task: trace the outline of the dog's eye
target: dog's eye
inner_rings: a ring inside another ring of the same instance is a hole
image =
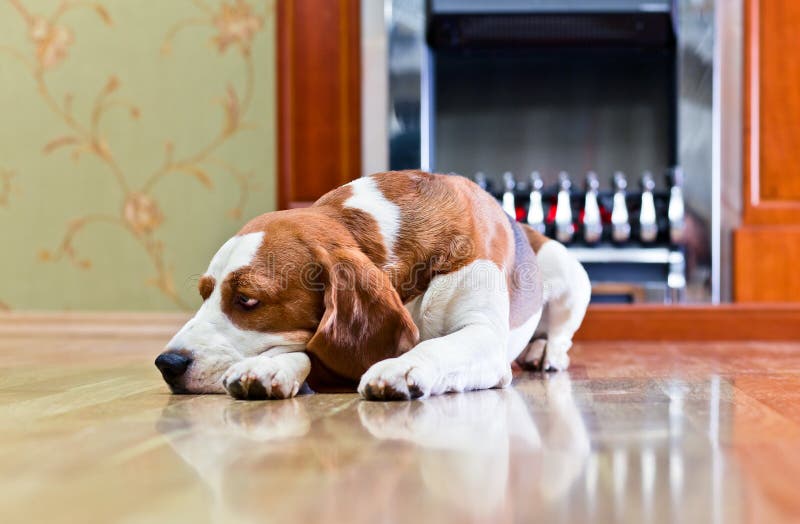
[[[244,309],[249,310],[255,308],[259,303],[258,299],[239,294],[241,295],[237,295],[236,300],[237,304],[241,306]]]

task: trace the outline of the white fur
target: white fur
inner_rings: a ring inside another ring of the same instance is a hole
[[[217,279],[235,270],[250,264],[263,241],[264,232],[254,232],[247,234],[233,237],[224,243],[213,257],[205,274]]]
[[[522,325],[510,330],[507,357],[509,361],[515,360],[526,347],[540,323],[543,309],[541,308],[527,319]]]
[[[387,259],[390,263],[394,261],[394,248],[401,222],[400,210],[398,206],[385,198],[373,177],[363,177],[347,184],[352,188],[353,194],[344,202],[343,206],[360,210],[371,215],[377,222],[387,254]]]
[[[220,285],[230,273],[251,263],[263,240],[263,231],[234,237],[225,242],[212,259],[206,274],[215,279],[215,285],[212,293],[204,302],[193,318],[188,321],[166,346],[166,351],[177,351],[188,353],[192,361],[184,376],[184,387],[193,392],[224,392],[221,376],[234,363],[244,358],[261,354],[272,355],[304,349],[304,345],[289,341],[279,334],[247,330],[237,327],[222,310]]]
[[[415,390],[424,397],[429,395],[449,392],[502,387],[510,383],[511,373],[507,352],[509,337],[509,300],[505,274],[489,260],[477,260],[455,272],[435,277],[431,282],[420,303],[411,308],[413,318],[420,332],[420,343],[402,356],[375,363],[362,377],[358,389],[362,396],[377,398],[390,397],[399,392],[412,396]]]
[[[543,278],[545,306],[515,330],[509,330],[509,297],[504,273],[490,261],[478,260],[453,273],[434,277],[422,298],[405,305],[420,331],[420,343],[404,355],[376,363],[361,377],[358,393],[368,398],[387,398],[425,396],[449,392],[506,386],[511,378],[509,363],[516,358],[547,370],[565,370],[569,364],[567,353],[589,303],[591,288],[587,274],[578,261],[558,242],[548,240],[538,252],[538,261]],[[528,344],[535,333],[546,338]]]
[[[525,351],[519,358],[520,362],[547,370],[565,370],[569,365],[568,351],[572,344],[572,338],[582,321],[591,297],[591,284],[585,270],[563,245],[553,240],[544,243],[537,255],[537,259],[543,280],[545,305],[543,314],[533,340]]]
[[[289,398],[296,395],[310,372],[311,365],[309,357],[303,352],[291,352],[274,355],[259,355],[247,358],[232,365],[223,376],[223,385],[230,390],[230,384],[237,381],[243,384],[245,389],[249,389],[249,383],[258,382],[262,385],[266,393],[267,398]]]

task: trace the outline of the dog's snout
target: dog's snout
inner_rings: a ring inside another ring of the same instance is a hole
[[[161,372],[165,380],[169,381],[182,375],[183,375],[191,362],[191,358],[185,356],[177,353],[169,352],[164,352],[157,357],[155,361],[155,365]]]

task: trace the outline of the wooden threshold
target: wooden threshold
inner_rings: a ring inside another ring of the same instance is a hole
[[[746,304],[666,306],[660,305],[601,305],[591,306],[575,339],[582,341],[747,341],[800,341],[800,304]]]
[[[681,306],[638,305],[599,305],[591,306],[575,339],[581,341],[800,341],[800,305],[784,304],[738,304],[715,306],[703,305]],[[191,315],[183,312],[1,312],[0,317],[0,337],[61,337],[73,335],[104,337],[141,337],[169,339]]]

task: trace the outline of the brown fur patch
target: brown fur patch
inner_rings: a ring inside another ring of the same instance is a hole
[[[198,282],[198,289],[201,296],[204,301],[211,295],[215,286],[216,281],[213,276],[207,275],[203,275]]]
[[[519,224],[526,236],[529,242],[535,253],[539,254],[538,253],[542,246],[551,239],[545,236],[532,228],[526,224]]]
[[[315,276],[314,258],[311,253],[311,247],[322,240],[317,229],[337,228],[340,234],[346,235],[346,230],[325,216],[319,216],[307,208],[265,214],[254,219],[242,228],[240,235],[263,230],[265,238],[251,264],[230,273],[221,284],[222,309],[235,325],[243,329],[270,332],[287,332],[306,331],[308,340],[312,336],[323,313],[321,290],[314,290]],[[259,306],[249,310],[237,303],[236,298],[239,294],[259,300]]]
[[[500,267],[509,262],[506,256],[511,242],[511,233],[505,221],[502,210],[493,199],[476,185],[461,177],[432,174],[419,171],[397,171],[373,175],[383,195],[400,208],[401,224],[394,250],[397,263],[385,268],[404,303],[424,293],[433,277],[455,271],[479,258],[491,260]]]
[[[398,356],[412,348],[418,341],[419,335],[416,327],[386,275],[381,271],[360,251],[353,249],[336,249],[329,252],[318,247],[314,253],[323,268],[322,280],[325,286],[325,313],[314,336],[307,344],[308,352],[324,363],[326,375],[331,374],[356,381],[374,362]],[[312,388],[326,382],[313,368],[308,381]]]

